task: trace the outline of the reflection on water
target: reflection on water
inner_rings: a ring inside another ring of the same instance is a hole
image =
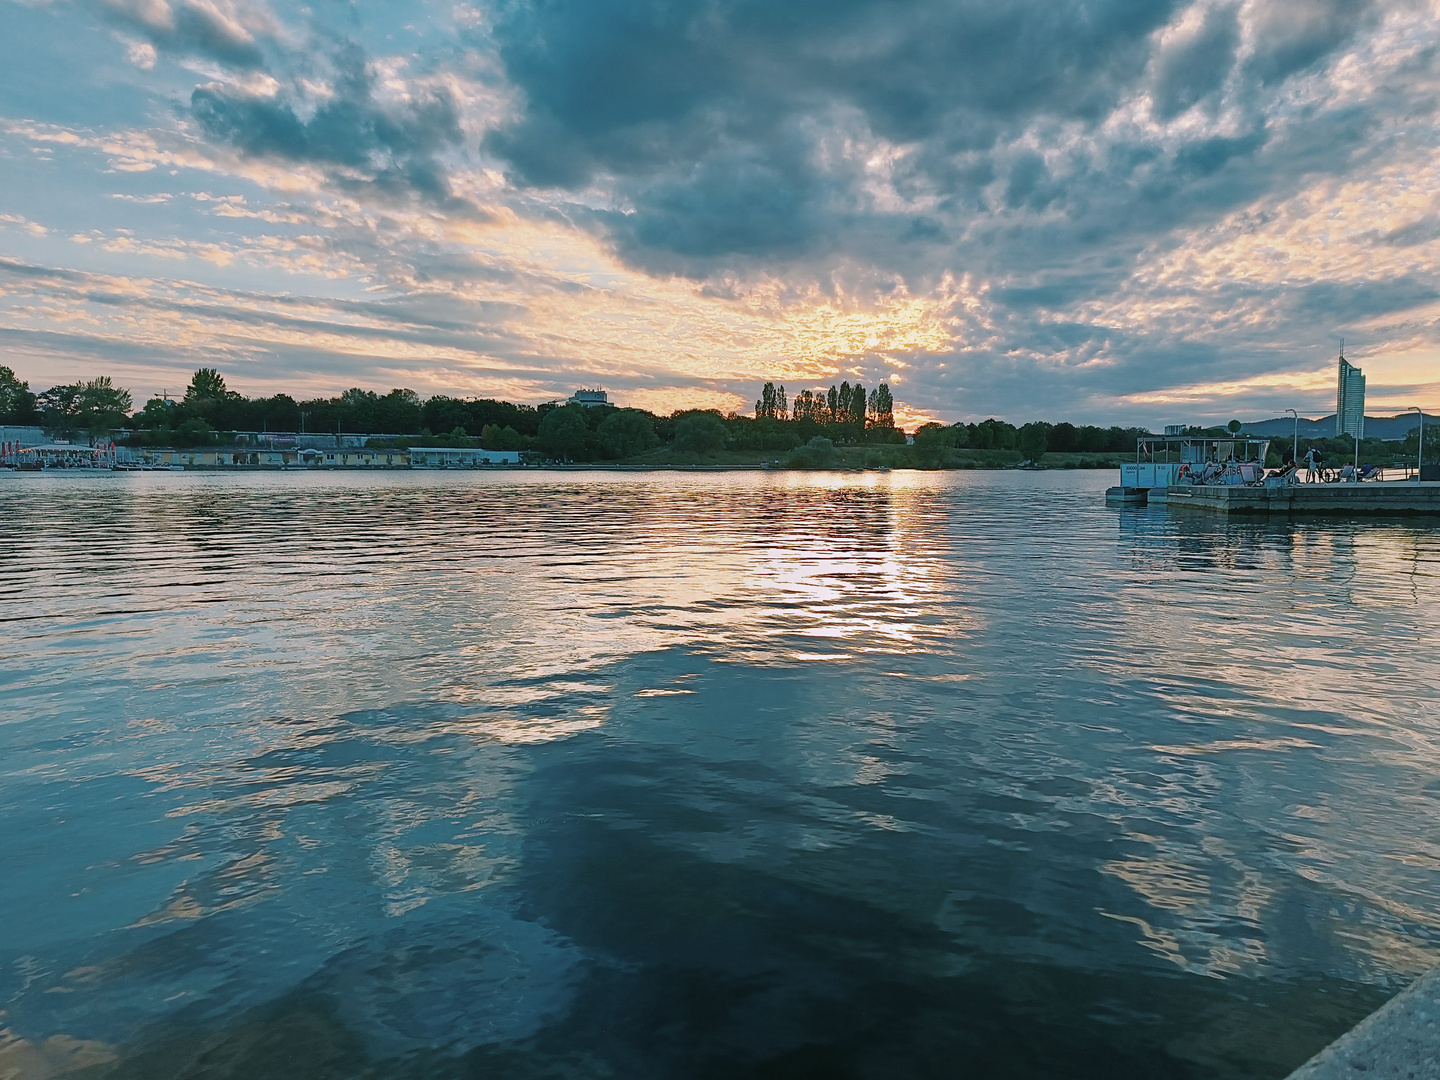
[[[1440,804],[1436,605],[1440,531],[1411,523],[1242,523],[1103,507],[1104,474],[490,475],[9,477],[0,484],[1,717],[0,1075],[43,1076],[1056,1076],[1279,1077],[1440,955],[1434,820]]]

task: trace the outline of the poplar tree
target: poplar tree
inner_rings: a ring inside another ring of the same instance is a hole
[[[893,398],[887,383],[882,382],[869,396],[869,410],[873,415],[872,426],[882,428],[893,428],[894,424],[893,413]]]

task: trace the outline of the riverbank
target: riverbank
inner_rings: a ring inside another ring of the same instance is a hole
[[[1030,469],[1117,469],[1124,462],[1133,460],[1133,454],[1046,453],[1038,462],[1028,462],[1019,451],[958,448],[930,448],[911,445],[835,445],[823,465],[811,466],[793,462],[794,450],[723,450],[703,457],[663,447],[639,456],[615,462],[588,462],[586,467],[607,469],[680,468],[825,468],[842,470],[872,468],[945,470]]]
[[[229,451],[204,450],[151,452],[144,460],[122,456],[120,471],[263,472],[361,471],[407,469],[546,469],[572,471],[705,471],[750,470],[849,471],[886,469],[955,470],[1116,470],[1128,458],[1123,455],[1096,455],[1072,453],[1046,453],[1039,462],[1028,462],[1016,451],[947,449],[941,452],[910,446],[855,446],[837,446],[821,461],[794,460],[790,451],[723,450],[703,456],[663,448],[630,459],[566,463],[552,462],[484,461],[484,451],[474,452],[475,464],[419,464],[408,450],[349,449],[331,452]],[[58,471],[103,471],[89,468]]]

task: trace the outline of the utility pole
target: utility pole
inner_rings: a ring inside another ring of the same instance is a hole
[[[1416,411],[1419,415],[1420,420],[1419,435],[1419,443],[1417,453],[1417,483],[1420,478],[1421,471],[1423,468],[1423,445],[1424,423],[1425,418],[1423,411],[1420,407],[1410,407],[1411,410]]]

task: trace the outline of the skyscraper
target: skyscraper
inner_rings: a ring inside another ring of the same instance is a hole
[[[1336,435],[1364,439],[1364,414],[1365,378],[1360,368],[1351,365],[1342,354],[1339,358],[1336,420]]]

